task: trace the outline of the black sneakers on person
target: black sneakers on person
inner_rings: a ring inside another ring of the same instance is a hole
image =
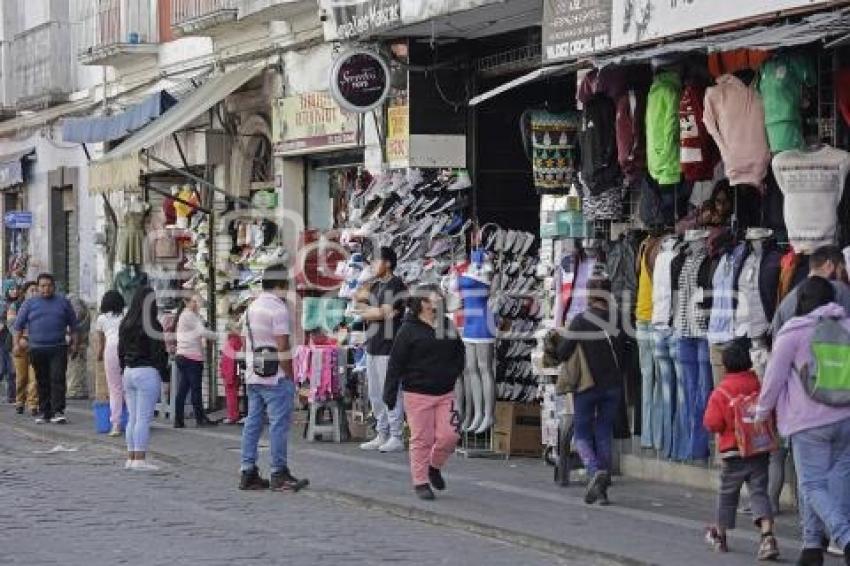
[[[607,502],[607,490],[609,478],[608,473],[603,471],[597,471],[589,482],[585,494],[584,500],[586,504],[593,504],[597,502],[605,490],[605,498]]]
[[[255,467],[251,470],[246,470],[241,472],[239,487],[240,490],[264,490],[269,489],[270,485],[269,481],[261,477],[258,468]]]
[[[435,499],[435,496],[432,490],[430,485],[426,484],[414,486],[414,491],[419,499],[424,500],[430,501]]]
[[[297,492],[309,485],[309,480],[305,479],[300,480],[292,476],[288,470],[282,470],[284,471],[272,473],[270,480],[270,489],[278,491],[288,491]]]
[[[440,470],[429,466],[428,475],[430,484],[433,488],[441,491],[446,489],[446,484]]]
[[[19,415],[23,415],[24,411],[24,407],[22,406],[18,406],[20,407],[16,407],[16,413]]]
[[[802,551],[796,563],[796,566],[823,566],[824,562],[824,551],[820,548],[804,548]]]

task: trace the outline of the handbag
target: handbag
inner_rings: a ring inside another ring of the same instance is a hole
[[[559,375],[556,384],[556,393],[560,395],[570,393],[581,393],[595,386],[595,382],[591,373],[582,347],[578,343],[573,353],[561,366]]]
[[[269,346],[256,347],[250,323],[250,309],[245,315],[247,329],[252,349],[252,370],[258,376],[264,378],[269,378],[274,377],[278,374],[280,366],[279,354],[277,348]]]

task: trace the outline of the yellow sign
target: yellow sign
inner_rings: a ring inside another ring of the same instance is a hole
[[[273,107],[273,132],[275,155],[294,155],[357,146],[358,115],[343,112],[327,91],[315,91],[275,100]]]
[[[388,165],[391,168],[406,168],[409,163],[409,106],[397,106],[388,108],[387,113],[387,132],[386,149]]]

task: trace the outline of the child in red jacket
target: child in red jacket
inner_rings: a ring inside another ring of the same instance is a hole
[[[231,322],[228,326],[228,335],[221,352],[219,369],[225,388],[226,419],[224,420],[225,424],[230,424],[234,425],[239,423],[240,417],[238,402],[238,390],[239,386],[237,360],[243,346],[242,339],[234,325]]]
[[[705,539],[717,552],[728,552],[726,530],[734,529],[742,485],[747,484],[754,521],[761,531],[762,537],[757,556],[759,560],[775,560],[779,555],[777,542],[773,532],[773,515],[768,493],[769,454],[765,453],[749,457],[740,457],[735,432],[735,416],[730,402],[737,397],[760,392],[760,384],[757,376],[752,370],[748,340],[735,340],[723,350],[722,359],[726,373],[722,381],[710,396],[703,419],[705,429],[717,434],[717,448],[722,460],[715,527],[709,527]]]

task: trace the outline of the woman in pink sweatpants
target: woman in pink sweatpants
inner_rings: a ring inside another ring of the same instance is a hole
[[[455,328],[444,315],[443,301],[437,286],[424,285],[415,289],[409,302],[409,312],[395,338],[389,361],[383,398],[389,409],[394,409],[400,386],[403,391],[403,402],[411,432],[410,449],[410,463],[414,488],[418,497],[427,500],[435,499],[432,489],[443,490],[446,486],[441,470],[456,447],[458,440],[454,393],[455,383],[465,367],[464,348]]]
[[[124,402],[123,377],[118,355],[118,330],[123,317],[125,305],[123,298],[117,291],[111,290],[105,293],[101,302],[100,312],[95,324],[95,332],[97,339],[97,360],[104,363],[109,394],[111,427],[110,436],[118,436],[122,435],[121,424]]]

